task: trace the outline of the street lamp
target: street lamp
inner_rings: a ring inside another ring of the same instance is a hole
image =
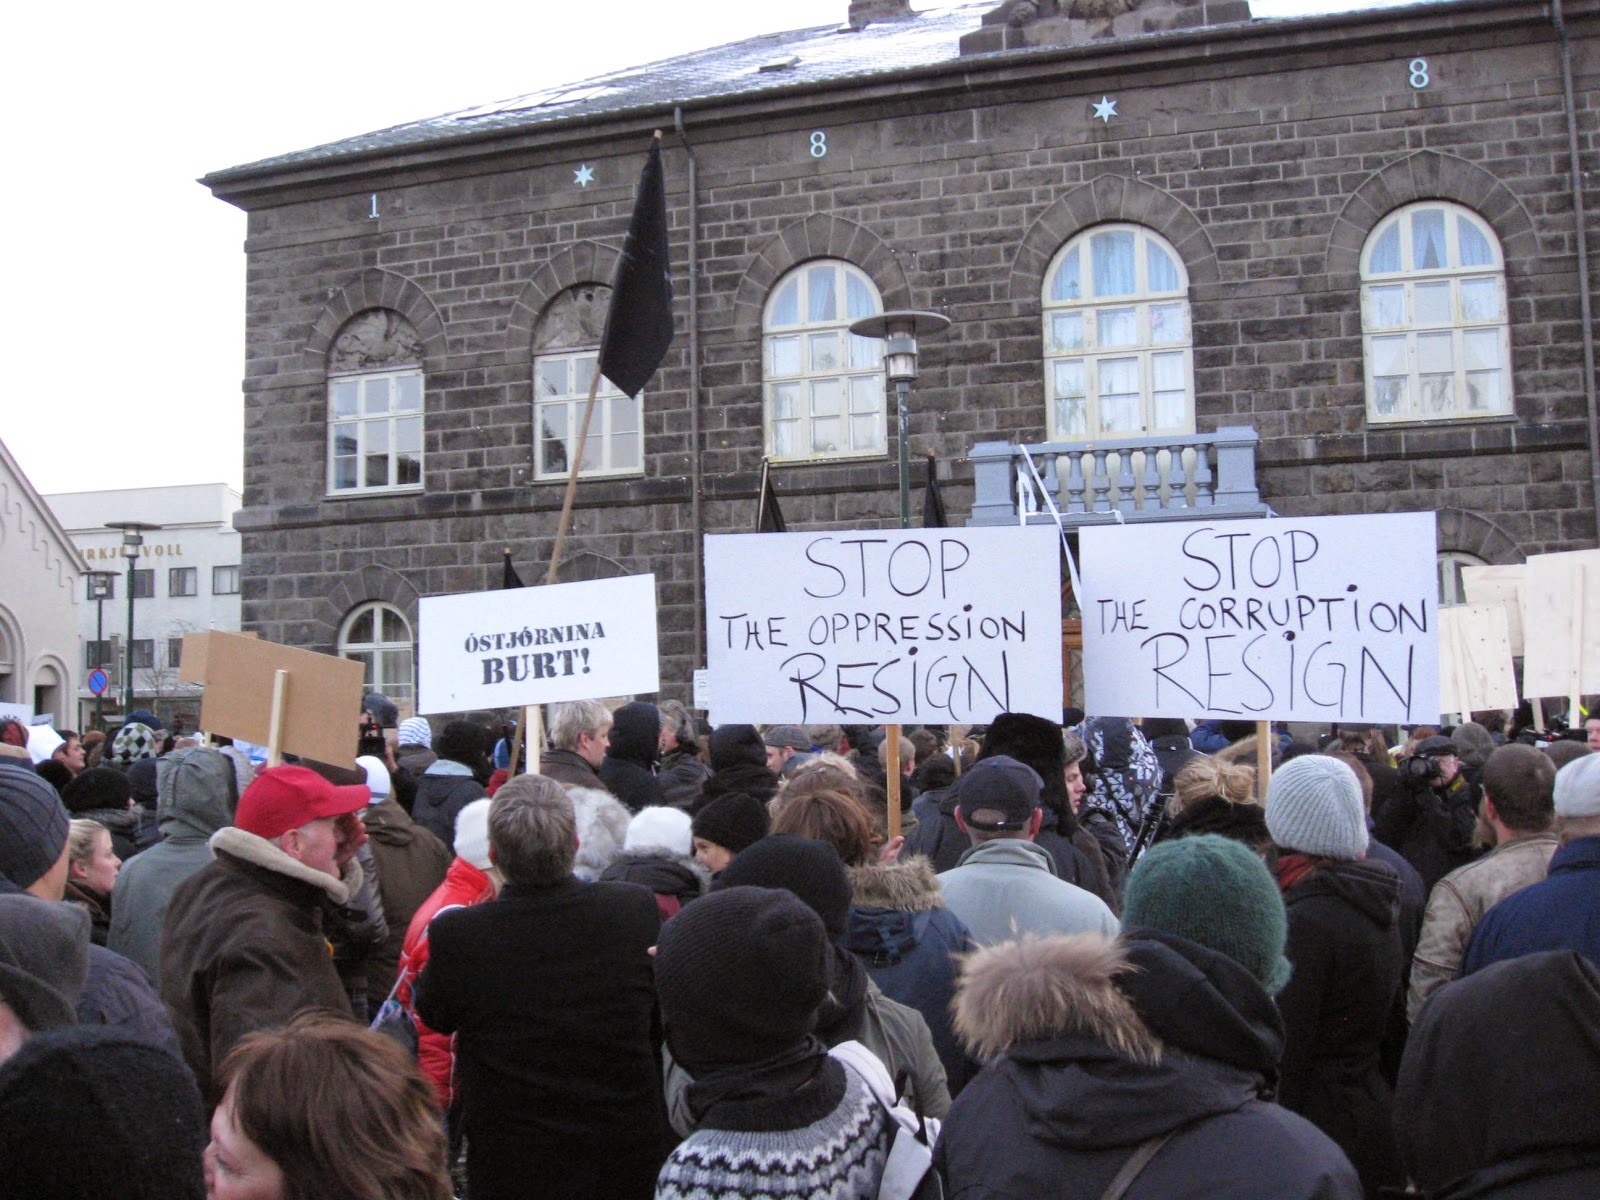
[[[133,521],[106,523],[106,527],[120,530],[122,534],[122,552],[128,562],[127,591],[127,629],[125,653],[126,672],[124,682],[124,720],[133,711],[134,697],[133,666],[133,646],[135,602],[134,575],[138,558],[144,541],[143,532],[160,530],[159,525]]]
[[[105,600],[110,597],[115,576],[112,572],[95,571],[88,574],[89,597],[95,601],[97,606],[97,620],[96,653],[93,668],[106,667],[103,619],[103,605]],[[103,729],[103,690],[95,697],[95,728]]]
[[[858,320],[848,328],[853,335],[883,340],[886,378],[895,388],[897,414],[899,487],[901,528],[910,528],[909,433],[908,397],[911,383],[918,377],[918,337],[942,333],[950,324],[950,319],[934,311],[896,310]]]

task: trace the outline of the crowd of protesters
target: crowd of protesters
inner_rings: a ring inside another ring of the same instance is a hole
[[[0,724],[0,1192],[31,1197],[322,1200],[981,1197],[1523,1200],[1600,1194],[1600,717],[1562,739],[1511,727],[1497,713],[1447,729],[1334,728],[1303,742],[1274,727],[1263,756],[1254,724],[1004,713],[983,729],[813,726],[706,726],[680,703],[552,704],[539,746],[490,720],[431,722],[369,695],[353,761],[266,766],[259,748],[168,732],[146,711],[105,737]]]

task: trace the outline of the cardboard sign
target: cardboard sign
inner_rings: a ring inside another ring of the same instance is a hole
[[[1254,520],[1195,521],[1086,528],[1080,532],[1086,704],[1090,711],[1136,717],[1155,716],[1225,719],[1419,723],[1437,721],[1439,685],[1435,517],[1430,513]]]
[[[655,576],[641,576],[423,598],[419,603],[419,714],[431,714],[656,692],[659,687]]]
[[[1522,590],[1524,643],[1523,694],[1527,698],[1563,696],[1600,690],[1600,549],[1531,556],[1524,566],[1524,586]]]
[[[1506,608],[1500,604],[1466,605],[1440,609],[1440,706],[1443,713],[1469,714],[1481,710],[1516,707],[1517,697]]]
[[[184,635],[178,677],[180,684],[205,685],[209,643],[212,630]],[[259,636],[255,631],[232,633],[228,635],[255,639]]]
[[[284,752],[330,764],[352,764],[356,753],[365,674],[363,663],[272,643],[252,635],[212,632],[204,635],[204,688],[199,725],[208,732],[267,746],[270,740],[275,674],[280,670],[288,672],[280,747]],[[197,635],[185,637],[185,659],[190,640]]]
[[[1059,722],[1062,710],[1059,538],[1053,527],[1013,527],[707,536],[705,543],[708,664],[712,723],[986,723],[1002,712],[1030,712]]]

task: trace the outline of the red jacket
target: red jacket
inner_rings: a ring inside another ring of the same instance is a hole
[[[441,1109],[448,1109],[453,1099],[454,1042],[452,1037],[429,1030],[415,1011],[412,986],[426,965],[429,953],[428,926],[438,913],[448,908],[472,906],[493,899],[496,893],[488,875],[457,856],[451,863],[444,881],[416,911],[407,930],[401,954],[397,998],[414,1020],[419,1036],[419,1066],[434,1085]]]

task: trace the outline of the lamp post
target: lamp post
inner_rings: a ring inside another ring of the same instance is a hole
[[[90,598],[94,599],[97,605],[96,648],[94,668],[106,667],[104,641],[103,605],[105,600],[110,596],[114,574],[110,572],[96,571],[88,574]],[[103,691],[95,697],[95,727],[103,730]]]
[[[106,527],[120,530],[122,534],[122,552],[128,563],[127,586],[127,630],[125,652],[124,704],[123,711],[124,720],[133,711],[134,699],[133,660],[133,644],[135,605],[134,573],[144,540],[143,532],[161,529],[159,525],[134,521],[107,523]]]
[[[898,438],[898,474],[901,529],[910,528],[909,427],[909,387],[918,375],[918,337],[942,333],[951,323],[949,318],[933,311],[897,310],[858,320],[848,328],[853,335],[883,340],[885,376],[895,389]],[[886,726],[886,753],[888,835],[891,840],[899,836],[902,783],[900,757],[901,725]]]

